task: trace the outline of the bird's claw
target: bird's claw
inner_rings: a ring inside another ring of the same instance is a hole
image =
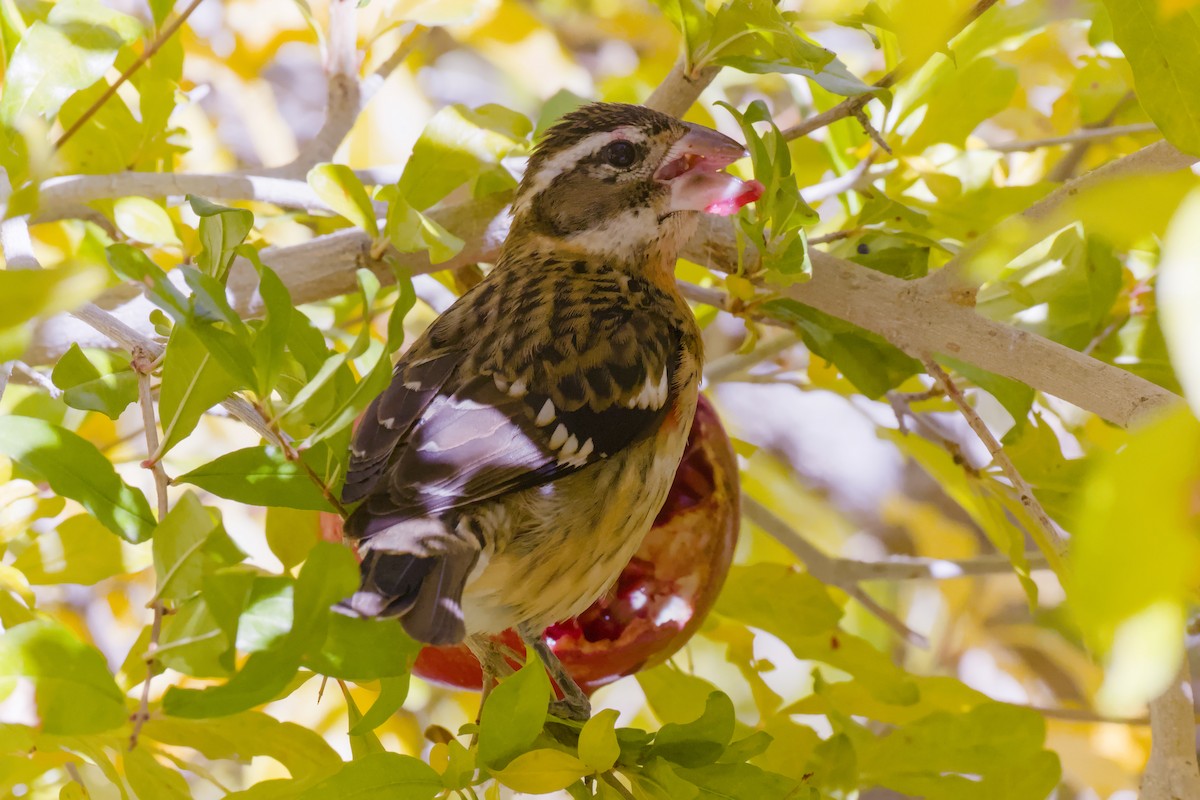
[[[585,696],[581,701],[566,698],[549,703],[549,714],[560,719],[578,722],[586,722],[591,716],[590,703]]]

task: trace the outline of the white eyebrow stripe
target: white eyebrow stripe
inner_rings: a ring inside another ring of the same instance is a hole
[[[568,148],[543,162],[537,175],[533,177],[528,189],[523,194],[521,203],[513,209],[514,213],[523,210],[529,199],[541,192],[556,178],[581,160],[598,151],[604,146],[615,139],[623,139],[633,142],[646,142],[646,137],[643,131],[634,126],[623,126],[611,131],[600,132],[590,135]]]

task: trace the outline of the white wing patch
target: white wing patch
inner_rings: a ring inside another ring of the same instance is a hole
[[[667,372],[665,367],[657,383],[652,383],[652,379],[648,375],[641,390],[627,401],[626,405],[630,408],[638,408],[650,410],[659,410],[667,402],[669,389]]]

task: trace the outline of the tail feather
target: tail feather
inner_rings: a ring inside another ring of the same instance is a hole
[[[362,540],[361,587],[355,594],[334,606],[340,613],[363,618],[399,617],[406,631],[416,640],[430,644],[450,644],[462,641],[466,635],[461,600],[467,579],[479,557],[478,540],[464,541],[440,520],[426,518],[388,524],[386,520],[364,514],[359,517],[355,532]]]

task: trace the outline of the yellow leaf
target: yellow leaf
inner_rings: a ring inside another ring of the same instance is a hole
[[[550,749],[538,749],[523,754],[515,758],[502,770],[493,770],[492,775],[512,790],[533,794],[544,794],[563,789],[593,771],[576,757],[561,751]]]

